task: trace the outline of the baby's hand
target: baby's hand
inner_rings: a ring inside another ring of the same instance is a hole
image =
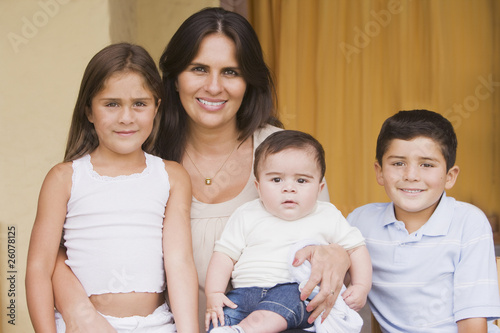
[[[351,285],[343,292],[342,296],[346,304],[352,309],[356,311],[361,310],[366,303],[367,297],[368,292],[363,287],[355,285]]]
[[[211,322],[213,323],[213,327],[218,327],[218,321],[220,321],[222,327],[225,325],[224,318],[224,314],[223,309],[225,305],[231,308],[237,308],[237,305],[230,300],[230,299],[226,297],[224,293],[211,293],[207,295],[207,306],[205,322],[205,331],[208,331]]]

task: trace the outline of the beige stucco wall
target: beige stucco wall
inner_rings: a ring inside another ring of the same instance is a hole
[[[187,16],[204,7],[219,5],[219,0],[1,0],[0,5],[0,244],[0,332],[33,332],[27,311],[24,283],[26,258],[32,224],[35,216],[38,193],[44,177],[48,170],[62,159],[72,111],[84,68],[94,54],[109,43],[123,41],[134,42],[145,46],[157,60],[170,37]],[[8,262],[9,241],[14,262]],[[8,309],[12,301],[16,310]],[[8,230],[15,230],[15,234],[9,234]]]
[[[193,13],[205,7],[218,6],[220,2],[219,0],[170,0],[166,1],[158,0],[137,0],[137,17],[140,22],[137,26],[137,42],[146,48],[157,62],[167,43],[166,43],[175,32],[182,22]],[[158,13],[164,13],[159,16]]]

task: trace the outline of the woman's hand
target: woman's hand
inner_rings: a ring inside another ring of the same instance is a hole
[[[86,306],[85,304],[81,304],[80,311],[76,308],[74,309],[78,311],[74,314],[78,316],[69,316],[63,317],[65,321],[66,327],[66,333],[91,333],[95,332],[112,333],[116,333],[116,331],[104,317],[99,314],[90,303],[90,307]]]
[[[301,293],[301,300],[306,300],[316,285],[320,285],[320,292],[311,300],[307,306],[307,311],[312,312],[308,320],[309,323],[313,323],[318,316],[322,313],[322,320],[326,319],[328,315],[333,307],[343,285],[344,277],[350,266],[350,261],[348,253],[344,248],[337,244],[308,246],[296,252],[295,259],[292,266],[299,267],[305,260],[309,260],[311,264],[311,274]]]

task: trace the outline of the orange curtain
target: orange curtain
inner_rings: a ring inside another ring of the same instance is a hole
[[[400,110],[424,108],[444,114],[455,126],[459,141],[457,165],[462,168],[457,185],[447,194],[479,206],[488,215],[500,214],[500,1],[496,0],[302,0],[248,0],[249,19],[255,28],[262,43],[266,59],[276,76],[280,114],[286,128],[309,132],[321,141],[327,153],[327,180],[332,201],[345,215],[358,206],[371,202],[388,200],[383,189],[376,183],[373,168],[376,138],[382,123],[386,118]]]

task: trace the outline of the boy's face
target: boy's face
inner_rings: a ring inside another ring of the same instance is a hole
[[[282,219],[290,221],[301,218],[311,213],[315,206],[319,194],[324,187],[324,183],[321,178],[321,172],[315,156],[311,151],[304,149],[289,148],[275,154],[267,155],[259,164],[258,169],[259,180],[255,182],[260,198],[267,211],[276,216]]]
[[[394,203],[396,218],[404,222],[416,222],[422,225],[428,220],[434,211],[444,190],[452,188],[458,176],[459,168],[454,165],[447,173],[446,163],[440,147],[434,140],[426,137],[417,137],[411,140],[394,139],[383,156],[382,166],[375,162],[375,167],[377,182],[384,187],[387,194]]]

